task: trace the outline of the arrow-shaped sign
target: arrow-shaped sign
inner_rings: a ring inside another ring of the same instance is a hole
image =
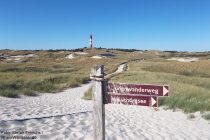
[[[140,95],[157,96],[168,96],[169,92],[169,86],[165,85],[155,85],[139,84],[132,84],[116,83],[108,83],[107,90],[108,94],[127,94],[131,95],[131,94],[136,95]]]
[[[157,98],[153,97],[151,97],[151,106],[153,107],[157,107]]]
[[[107,99],[106,103],[119,104],[132,105],[147,106],[156,107],[158,106],[157,101],[157,97],[143,96],[127,95],[119,95],[111,94],[107,94]]]
[[[168,95],[168,90],[164,85],[163,88],[163,95],[164,97],[167,93]]]

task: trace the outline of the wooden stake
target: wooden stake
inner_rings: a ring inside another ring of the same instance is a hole
[[[105,116],[104,99],[104,91],[105,87],[103,87],[104,85],[104,69],[103,65],[93,65],[92,69],[91,67],[91,72],[90,77],[92,81],[93,87],[92,93],[93,105],[94,103],[93,108],[94,126],[94,140],[105,140]]]

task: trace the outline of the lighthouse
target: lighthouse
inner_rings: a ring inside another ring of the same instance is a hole
[[[90,34],[90,47],[92,50],[92,34]]]

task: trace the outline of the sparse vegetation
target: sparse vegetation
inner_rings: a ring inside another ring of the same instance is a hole
[[[89,88],[84,94],[84,96],[82,98],[86,100],[91,100],[92,98],[92,88]]]
[[[0,53],[8,56],[12,56],[26,54],[34,54],[39,57],[29,58],[23,58],[25,61],[17,61],[4,59],[0,61],[0,75],[1,79],[0,84],[0,96],[13,97],[17,97],[21,94],[28,95],[30,96],[37,92],[56,92],[65,89],[65,88],[78,86],[89,81],[89,75],[92,64],[101,64],[105,66],[105,74],[107,75],[114,72],[119,64],[128,62],[128,67],[124,73],[110,76],[111,80],[115,82],[132,83],[164,84],[170,85],[170,97],[159,97],[159,106],[164,105],[174,110],[181,109],[186,112],[205,111],[210,111],[210,61],[208,60],[210,53],[208,52],[201,53],[175,52],[170,52],[148,51],[138,52],[138,50],[133,50],[129,51],[125,50],[120,50],[108,49],[109,53],[116,56],[112,58],[94,59],[90,57],[98,54],[102,54],[106,53],[107,49],[91,49],[83,48],[85,49],[72,50],[61,50],[39,51],[22,51],[0,50]],[[188,56],[199,57],[200,60],[196,62],[187,63],[172,61],[168,61],[165,59],[172,57],[190,57]],[[82,51],[86,53],[85,55],[81,55],[74,59],[64,59],[69,54],[75,53],[75,51]],[[84,99],[91,99],[91,89],[85,93]]]
[[[204,119],[209,120],[210,120],[210,113],[204,113],[202,116]]]
[[[30,96],[36,96],[37,94],[33,91],[29,89],[26,88],[22,89],[22,91],[23,95]]]
[[[195,117],[195,115],[191,113],[192,114],[188,114],[187,118],[190,119],[194,119]]]
[[[133,62],[128,65],[129,69],[125,73],[115,76],[111,80],[115,82],[137,83],[160,84],[160,85],[165,84],[170,86],[170,97],[159,97],[159,106],[164,105],[168,106],[169,108],[174,109],[179,108],[186,112],[206,111],[210,111],[210,93],[209,88],[210,90],[210,81],[208,77],[204,77],[200,75],[194,74],[188,76],[180,75],[179,72],[182,71],[183,67],[189,66],[189,63],[183,63],[178,66],[177,64],[170,64],[166,62],[162,61],[157,62],[147,61],[140,62]],[[202,71],[205,72],[204,74],[208,75],[208,67],[210,66],[205,64],[202,68]],[[199,62],[203,64],[203,61]],[[161,67],[161,70],[158,68]],[[200,65],[198,61],[198,65]],[[188,67],[189,69],[192,67]],[[155,68],[156,65],[156,70]]]
[[[12,89],[1,89],[0,91],[0,95],[5,97],[16,98],[17,98],[19,94],[18,93],[16,90]]]
[[[187,76],[191,76],[196,77],[194,76],[201,77],[210,77],[210,70],[209,72],[210,66],[210,61],[206,60],[201,60],[197,62],[195,62],[187,63],[171,61],[167,62],[149,62],[145,65],[143,66],[146,66],[141,68],[146,71],[156,72],[160,72],[171,73],[183,75]]]
[[[65,89],[65,88],[78,86],[89,81],[89,77],[91,66],[94,64],[102,64],[105,66],[105,70],[106,74],[112,73],[117,67],[121,63],[127,61],[132,58],[129,53],[123,52],[114,51],[111,53],[117,57],[112,58],[94,59],[90,57],[96,54],[102,54],[106,52],[106,50],[88,49],[79,49],[71,51],[65,50],[60,50],[38,51],[20,51],[4,50],[0,50],[0,54],[4,54],[8,56],[15,56],[19,55],[33,54],[37,57],[27,58],[22,58],[18,61],[14,59],[13,60],[7,59],[0,61],[0,76],[2,80],[0,82],[0,96],[15,97],[20,94],[28,95],[32,95],[36,92],[56,92]],[[73,59],[66,59],[65,56],[74,53],[78,51],[82,51],[88,53],[85,55],[81,55],[77,58]],[[141,55],[134,56],[141,58]]]

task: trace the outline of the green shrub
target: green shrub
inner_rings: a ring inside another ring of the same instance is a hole
[[[92,88],[90,88],[83,94],[85,95],[81,98],[87,100],[92,100]]]
[[[202,115],[203,118],[207,120],[210,120],[210,113],[206,113]]]
[[[68,85],[70,87],[75,87],[79,86],[79,84],[77,80],[75,79],[74,79],[70,81]]]
[[[23,88],[21,92],[23,95],[30,96],[36,96],[37,94],[33,91],[29,89],[25,88],[24,89]]]
[[[194,74],[194,72],[189,70],[187,71],[183,71],[178,74],[188,76],[193,76]]]
[[[48,81],[39,81],[35,80],[33,81],[29,81],[31,82],[27,83],[26,87],[31,90],[35,91],[44,92],[51,92],[55,90],[56,88],[56,87],[52,82]]]
[[[75,87],[81,85],[79,84],[84,84],[88,82],[89,80],[89,78],[80,76],[76,77],[70,78],[69,85],[68,83],[69,87]]]
[[[5,90],[0,90],[0,96],[2,96],[12,98],[17,98],[19,94],[18,93],[16,90],[10,89],[3,89]]]
[[[195,117],[195,115],[194,114],[190,114],[186,117],[189,119],[194,119]]]
[[[62,76],[56,76],[45,79],[44,82],[46,82],[54,84],[64,83],[68,81],[68,77],[66,76],[67,77],[60,75]]]

